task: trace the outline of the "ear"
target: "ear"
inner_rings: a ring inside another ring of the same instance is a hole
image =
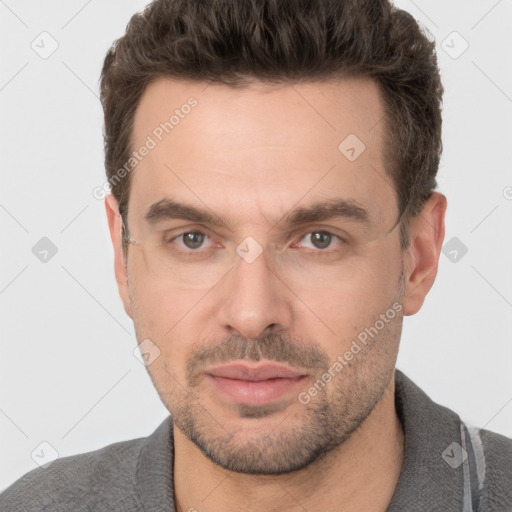
[[[447,205],[447,198],[439,192],[433,192],[432,196],[426,201],[419,215],[410,221],[410,238],[411,242],[404,258],[405,264],[405,290],[403,302],[404,315],[412,315],[418,312],[434,282],[437,274],[439,259],[445,234],[445,213]]]
[[[105,206],[107,218],[115,256],[114,263],[115,276],[120,296],[124,306],[125,312],[132,318],[131,306],[129,296],[128,278],[126,264],[122,248],[122,218],[119,212],[118,202],[111,193],[105,196]]]

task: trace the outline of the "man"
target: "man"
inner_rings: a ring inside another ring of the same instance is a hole
[[[435,279],[443,239],[446,198],[434,189],[441,150],[441,84],[433,46],[410,15],[384,1],[156,0],[131,20],[125,35],[109,50],[102,72],[101,88],[105,119],[106,170],[112,193],[104,200],[115,253],[115,275],[126,313],[133,319],[139,345],[151,378],[170,415],[150,437],[111,445],[95,452],[64,458],[24,476],[0,496],[1,510],[238,511],[316,510],[371,511],[501,511],[512,510],[512,441],[496,433],[467,427],[456,413],[432,402],[409,378],[395,368],[403,317],[418,312]]]

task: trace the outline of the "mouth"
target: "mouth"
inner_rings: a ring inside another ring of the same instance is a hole
[[[307,373],[278,364],[270,363],[256,366],[240,363],[232,363],[209,369],[205,372],[209,385],[226,397],[235,402],[250,405],[262,405],[271,403],[290,394],[303,386],[308,377]]]

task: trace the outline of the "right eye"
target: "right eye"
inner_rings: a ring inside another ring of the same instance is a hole
[[[183,232],[172,238],[169,243],[177,241],[182,243],[178,243],[178,244],[183,252],[197,252],[197,248],[199,250],[206,239],[210,239],[210,237],[204,233],[197,231],[186,231],[188,232]]]

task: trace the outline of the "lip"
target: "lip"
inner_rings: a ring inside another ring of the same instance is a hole
[[[294,378],[307,374],[304,372],[295,370],[283,365],[272,363],[266,363],[262,365],[254,366],[236,362],[212,368],[207,371],[207,373],[214,376],[232,379],[256,382],[257,381],[280,378]]]
[[[249,405],[261,405],[271,403],[289,394],[302,385],[307,378],[307,374],[302,371],[293,369],[279,364],[269,363],[257,366],[240,363],[232,363],[208,369],[205,373],[210,385],[233,401]]]

